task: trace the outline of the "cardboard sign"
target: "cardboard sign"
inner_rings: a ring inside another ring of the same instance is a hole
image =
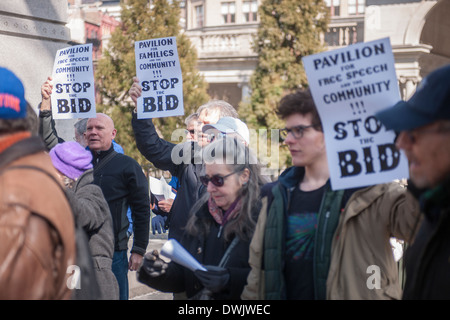
[[[331,183],[333,190],[372,185],[408,177],[408,166],[406,156],[394,146],[395,132],[386,130],[373,114],[379,110],[392,106],[401,99],[395,69],[394,59],[389,38],[379,40],[352,45],[344,48],[304,57],[303,61],[312,95],[319,112],[324,129]]]
[[[140,82],[142,89],[142,94],[137,101],[137,119],[144,119],[184,115],[182,74],[178,56],[176,41],[175,37],[153,39],[135,42],[136,74]]]
[[[51,97],[52,109],[53,119],[91,118],[96,116],[94,76],[92,56],[92,44],[86,44],[66,48],[57,51],[54,64],[52,76],[53,80],[53,89]]]

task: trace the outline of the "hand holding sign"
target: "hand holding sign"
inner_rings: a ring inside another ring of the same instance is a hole
[[[41,95],[42,99],[41,106],[40,110],[51,110],[51,97],[53,86],[52,81],[52,77],[48,77],[47,79],[41,87]]]

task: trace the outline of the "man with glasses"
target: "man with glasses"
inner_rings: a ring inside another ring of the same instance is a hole
[[[404,151],[409,161],[410,178],[416,190],[415,195],[420,198],[421,209],[424,217],[416,238],[405,254],[406,281],[403,299],[450,299],[450,64],[434,71],[424,79],[414,95],[407,101],[401,101],[392,107],[381,111],[376,115],[387,128],[398,132],[396,146]]]
[[[198,119],[198,114],[196,113],[194,113],[186,117],[185,121],[186,129],[186,140],[189,141],[196,141],[197,139],[195,131],[197,131],[195,129],[197,125]]]
[[[397,299],[401,299],[401,289],[398,277],[398,270],[390,245],[391,236],[408,240],[412,235],[412,230],[418,214],[417,204],[413,201],[406,201],[406,189],[397,183],[382,184],[357,189],[331,190],[324,135],[320,118],[309,90],[302,90],[283,97],[277,110],[279,115],[285,122],[285,127],[280,133],[291,153],[293,166],[282,173],[277,182],[266,185],[262,191],[262,207],[250,248],[250,263],[252,270],[248,277],[248,283],[242,295],[242,299]],[[376,284],[377,290],[368,285],[368,268],[374,265],[379,267],[383,280]]]
[[[302,90],[282,98],[277,113],[285,122],[285,127],[280,133],[291,154],[293,166],[283,172],[278,181],[264,186],[262,193],[267,202],[266,215],[261,214],[257,224],[262,225],[262,219],[266,219],[264,235],[264,255],[260,263],[263,267],[266,275],[264,279],[252,280],[253,275],[257,278],[254,268],[248,279],[249,283],[242,298],[251,298],[252,283],[265,283],[264,294],[257,299],[296,299],[313,300],[319,298],[325,299],[325,284],[328,272],[328,267],[326,261],[329,257],[331,238],[339,217],[339,213],[343,207],[344,197],[348,197],[348,193],[331,191],[324,135],[320,118],[309,90]],[[249,258],[252,259],[252,247]],[[250,264],[254,267],[251,259]]]

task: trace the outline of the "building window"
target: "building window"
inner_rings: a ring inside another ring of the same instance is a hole
[[[221,12],[223,19],[223,23],[234,23],[235,21],[235,2],[222,2],[221,5]]]
[[[196,27],[199,28],[203,27],[204,21],[204,10],[203,5],[197,5],[199,6],[195,6],[195,15]]]
[[[357,15],[364,14],[365,8],[365,0],[348,0],[348,14],[351,15]]]
[[[340,16],[340,0],[325,0],[326,6],[329,8],[331,16]]]
[[[257,19],[257,11],[258,7],[257,4],[257,0],[253,0],[249,1],[244,1],[243,3],[243,7],[244,21],[247,22],[255,22]]]

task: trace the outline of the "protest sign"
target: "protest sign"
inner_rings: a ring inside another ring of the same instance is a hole
[[[53,119],[91,118],[96,116],[95,97],[94,77],[92,57],[92,44],[84,44],[65,48],[57,51],[54,63],[52,76],[53,80],[53,89],[51,97],[52,109]]]
[[[142,119],[184,115],[182,76],[175,37],[168,37],[139,41],[135,42],[135,50],[136,74],[140,82],[142,89],[142,94],[137,100],[137,118]]]
[[[391,106],[401,99],[395,69],[394,59],[389,38],[352,45],[347,47],[304,57],[303,61],[311,92],[319,113],[324,130],[331,184],[334,190],[348,188],[366,186],[408,177],[408,171],[407,160],[404,154],[396,148],[394,143],[395,133],[384,128],[374,115],[377,111]]]

